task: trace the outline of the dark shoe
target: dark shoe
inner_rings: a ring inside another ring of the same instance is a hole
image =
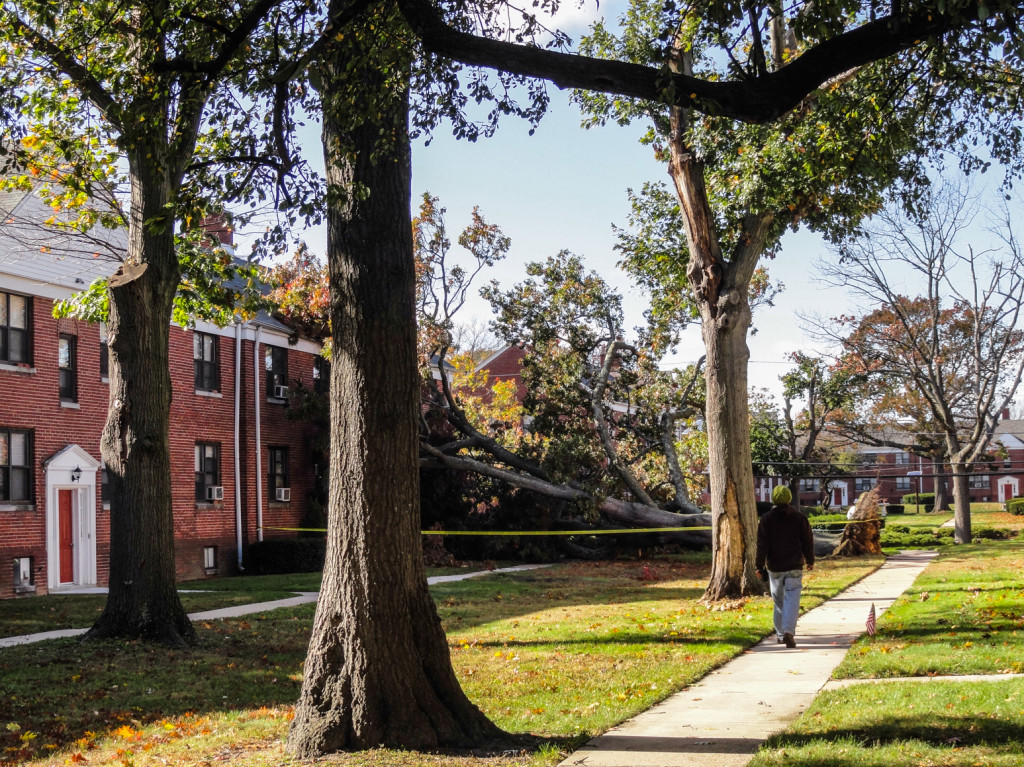
[[[786,647],[791,649],[796,647],[796,643],[793,634],[789,633],[785,633],[782,640]]]

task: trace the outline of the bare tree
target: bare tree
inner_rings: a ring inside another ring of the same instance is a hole
[[[978,197],[967,184],[948,184],[924,196],[910,213],[894,203],[881,212],[862,236],[839,247],[839,262],[825,266],[826,281],[849,289],[872,307],[859,317],[840,317],[830,331],[842,346],[850,364],[867,375],[899,383],[922,398],[945,442],[945,453],[952,470],[955,505],[955,539],[958,544],[971,541],[969,475],[990,444],[1000,413],[1010,404],[1024,374],[1024,331],[1020,327],[1024,296],[1024,253],[1013,229],[1009,206],[1004,205],[990,231],[992,246],[980,249],[969,243],[978,236],[971,228],[978,216]],[[905,293],[908,287],[918,293],[913,298]]]

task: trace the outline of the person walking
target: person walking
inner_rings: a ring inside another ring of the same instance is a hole
[[[789,648],[796,648],[795,634],[802,584],[803,567],[813,571],[814,559],[813,535],[807,518],[790,505],[792,494],[787,486],[777,486],[772,493],[773,507],[760,519],[757,534],[756,557],[756,570],[759,577],[768,582],[774,603],[773,620],[778,642]]]

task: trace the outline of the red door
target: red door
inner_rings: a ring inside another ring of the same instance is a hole
[[[72,490],[58,490],[59,542],[59,579],[61,584],[74,582],[74,576],[72,506]]]

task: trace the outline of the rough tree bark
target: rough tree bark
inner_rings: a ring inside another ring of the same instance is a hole
[[[671,109],[670,172],[679,198],[690,255],[688,277],[692,294],[700,309],[705,347],[706,415],[709,446],[713,547],[712,570],[704,599],[712,600],[764,593],[765,587],[754,571],[757,521],[749,439],[749,411],[747,397],[747,365],[750,353],[745,339],[751,322],[749,287],[772,218],[769,214],[747,216],[742,240],[727,262],[723,257],[705,187],[702,164],[692,155],[684,139],[687,116],[682,108]]]
[[[954,459],[950,464],[953,476],[954,530],[954,541],[958,544],[970,543],[972,539],[972,529],[970,509],[970,492],[968,476],[972,468],[970,464]]]
[[[109,282],[110,314],[108,326],[110,394],[108,417],[101,439],[101,453],[110,478],[111,514],[109,593],[104,611],[85,637],[89,639],[111,637],[142,638],[180,647],[194,642],[194,631],[176,591],[169,427],[171,388],[169,369],[169,336],[172,301],[181,278],[174,246],[174,222],[169,210],[175,183],[174,164],[167,161],[164,148],[155,141],[143,143],[140,137],[137,151],[130,152],[131,194],[128,250],[124,267]]]
[[[944,452],[940,450],[936,450],[929,457],[932,463],[934,475],[933,480],[933,486],[935,497],[933,511],[949,511],[949,501],[947,487],[947,474],[945,470],[945,457]]]
[[[286,746],[292,754],[306,759],[340,750],[383,746],[422,749],[478,745],[504,736],[464,695],[452,669],[447,642],[427,586],[419,536],[418,439],[419,379],[417,369],[413,254],[410,223],[411,181],[408,130],[408,90],[377,101],[384,113],[378,116],[343,114],[325,93],[323,132],[329,192],[328,253],[334,350],[331,381],[331,450],[327,553],[324,577],[305,666],[303,686]],[[364,53],[376,33],[364,29],[334,46],[324,66],[325,84],[344,76],[384,95],[397,86],[385,76],[403,77],[402,73],[379,71]]]

